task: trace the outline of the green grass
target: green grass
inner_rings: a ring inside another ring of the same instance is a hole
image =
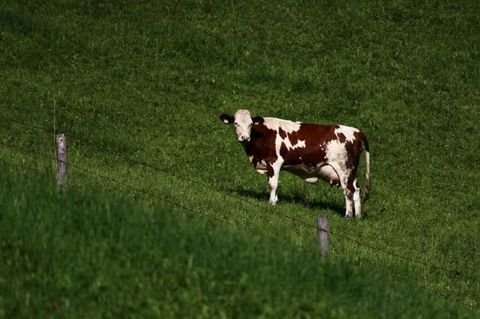
[[[480,254],[478,245],[480,164],[478,153],[480,106],[479,5],[470,1],[443,1],[341,2],[245,1],[240,3],[216,1],[161,2],[49,0],[40,5],[29,1],[0,3],[0,115],[17,121],[0,120],[0,159],[27,174],[32,168],[53,171],[53,127],[69,136],[69,185],[78,194],[107,193],[124,198],[140,211],[164,207],[200,227],[205,224],[225,233],[265,236],[308,251],[314,249],[315,218],[319,211],[328,214],[331,228],[331,260],[353,268],[364,269],[421,291],[430,297],[478,312]],[[364,207],[367,218],[352,222],[342,219],[343,203],[341,191],[322,185],[313,187],[285,173],[281,178],[278,207],[269,207],[266,180],[251,169],[232,132],[216,118],[221,111],[233,112],[242,106],[256,114],[311,122],[342,123],[362,128],[368,134],[372,153],[372,195]],[[409,293],[397,297],[408,305]],[[375,312],[386,313],[381,306]]]
[[[413,317],[417,316],[443,318],[469,317],[471,313],[443,301],[435,300],[420,290],[405,283],[397,283],[385,276],[339,262],[324,262],[316,249],[302,250],[292,243],[263,235],[223,230],[219,227],[199,226],[190,219],[165,212],[169,207],[150,209],[136,207],[124,200],[99,195],[87,196],[72,192],[58,194],[50,178],[40,173],[25,175],[2,164],[3,177],[0,183],[0,248],[1,263],[0,268],[0,317],[8,318],[51,317],[116,317],[207,318],[218,317],[319,318]]]

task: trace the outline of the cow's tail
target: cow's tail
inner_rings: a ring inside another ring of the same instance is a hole
[[[370,155],[369,146],[368,142],[367,137],[364,133],[362,136],[362,141],[364,146],[365,152],[365,176],[364,197],[364,201],[367,201],[369,197],[370,189]]]

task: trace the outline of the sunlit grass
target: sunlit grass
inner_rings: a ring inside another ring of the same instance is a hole
[[[441,299],[478,309],[478,250],[479,208],[478,183],[480,163],[478,157],[480,85],[478,5],[468,2],[433,1],[426,4],[408,1],[385,4],[366,2],[304,3],[249,1],[240,3],[204,1],[177,3],[94,1],[79,3],[71,1],[48,1],[41,5],[25,1],[0,4],[0,75],[0,115],[17,121],[0,120],[0,158],[27,174],[31,166],[53,172],[53,128],[69,136],[69,186],[82,194],[107,193],[124,198],[141,210],[167,206],[176,214],[191,217],[194,225],[212,225],[227,232],[268,235],[307,250],[315,249],[315,218],[320,211],[328,215],[333,235],[331,239],[331,258],[354,267],[363,267]],[[364,206],[366,219],[349,223],[342,217],[343,201],[340,191],[324,185],[311,186],[287,174],[281,176],[278,207],[269,207],[266,179],[253,171],[229,128],[218,121],[220,111],[234,112],[238,108],[249,108],[255,114],[312,122],[341,123],[359,127],[369,135],[372,158],[372,197]]]

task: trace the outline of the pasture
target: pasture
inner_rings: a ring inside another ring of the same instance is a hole
[[[0,159],[3,165],[1,195],[2,214],[0,242],[4,261],[0,274],[0,316],[39,314],[78,317],[92,317],[126,315],[249,317],[263,316],[344,317],[474,317],[479,315],[480,276],[479,217],[480,63],[480,5],[471,1],[393,1],[387,4],[378,2],[252,1],[87,1],[51,0],[40,3],[25,1],[0,3]],[[253,171],[232,130],[217,119],[221,111],[232,113],[239,108],[248,108],[253,114],[319,123],[340,123],[358,127],[369,135],[372,166],[370,199],[363,207],[365,219],[352,221],[343,218],[344,205],[342,192],[325,183],[312,186],[285,172],[280,176],[279,201],[276,207],[269,206],[266,178]],[[54,131],[65,133],[69,139],[69,188],[64,209],[44,175],[54,177]],[[327,214],[330,224],[330,257],[324,265],[316,255],[315,220],[318,213]],[[160,236],[163,217],[170,224],[179,231]],[[129,305],[128,287],[141,292]],[[158,266],[167,277],[146,270]],[[49,263],[60,265],[53,277]],[[104,284],[89,271],[106,276]],[[193,247],[183,241],[200,237]],[[79,238],[69,235],[76,228]],[[201,258],[198,267],[191,259]]]

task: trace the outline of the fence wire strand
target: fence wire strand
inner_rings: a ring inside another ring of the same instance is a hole
[[[348,240],[356,245],[387,256],[410,263],[451,274],[460,275],[464,273],[453,267],[451,269],[401,255],[373,245],[361,241],[343,232],[323,229],[319,229],[315,222],[311,224],[287,214],[288,215],[278,215],[279,218],[285,218],[291,220],[294,226],[302,226],[313,231],[321,231],[325,232],[339,240]],[[89,176],[94,176],[103,180],[108,180],[114,185],[119,185],[138,194],[140,193],[152,198],[156,198],[160,195],[151,191],[128,184],[106,175],[97,173],[69,162],[67,166]],[[180,202],[162,195],[163,199],[172,205],[185,210],[194,212],[196,216],[207,218],[223,224],[228,224],[232,226],[238,227],[238,223],[232,222],[223,214],[223,218],[209,214],[192,207],[185,205]],[[168,170],[151,163],[131,158],[119,153],[111,153],[131,164],[143,167],[153,171],[177,178],[180,178]],[[23,122],[0,114],[0,119],[11,122],[49,134],[52,134],[53,130]],[[0,141],[0,145],[20,150],[25,153],[45,157],[45,154]],[[68,136],[71,142],[78,145],[82,145],[95,148],[98,152],[105,153],[98,146],[94,146],[74,136]],[[180,177],[187,180],[191,183],[218,192],[219,190],[206,183],[189,178]],[[229,193],[224,193],[224,195],[243,201],[247,200],[248,204],[256,204],[256,202],[249,199],[242,198]],[[270,237],[282,240],[280,237],[270,234],[264,234]],[[474,271],[474,268],[469,265],[467,267],[470,271]],[[55,161],[58,159],[48,156],[49,159]],[[256,231],[259,227],[254,227]],[[251,222],[248,226],[252,226]],[[192,216],[194,214],[187,214]]]

